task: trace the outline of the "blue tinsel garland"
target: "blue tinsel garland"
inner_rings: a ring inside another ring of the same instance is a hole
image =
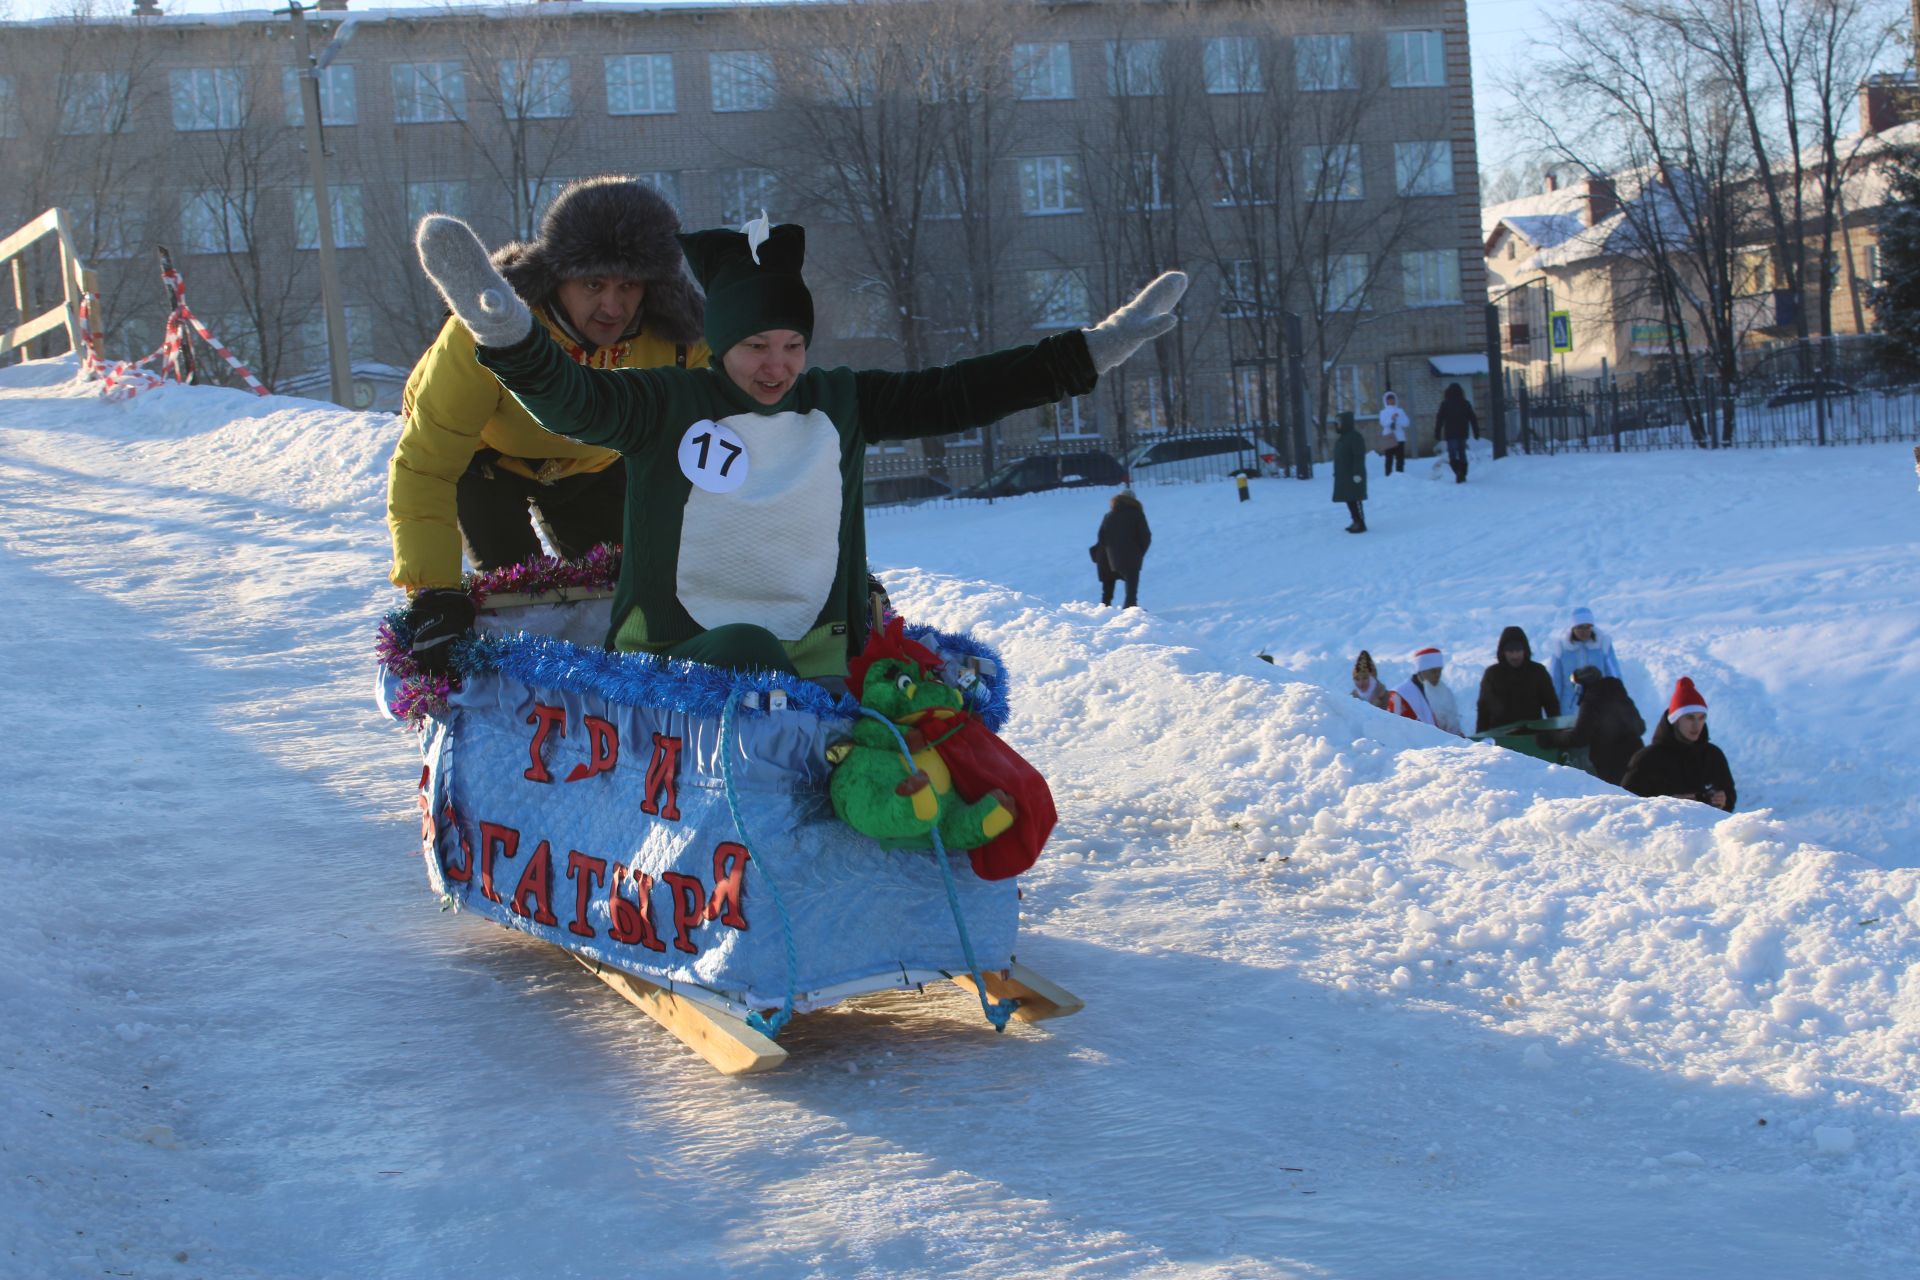
[[[717,717],[726,705],[744,693],[785,692],[790,707],[824,717],[851,719],[859,714],[857,701],[846,695],[834,696],[812,681],[774,672],[748,673],[644,653],[622,653],[584,647],[543,635],[519,633],[510,635],[476,634],[455,646],[452,668],[460,676],[496,671],[526,685],[596,695],[617,704]],[[968,693],[969,707],[991,731],[998,732],[1009,716],[1006,669],[996,650],[968,635],[944,633],[928,627],[908,628],[908,636],[948,656],[981,659],[992,664],[994,675],[976,683]],[[404,608],[389,613],[380,627],[377,651],[383,664],[403,681],[404,706],[395,709],[411,721],[445,708],[444,696],[412,662]],[[763,697],[746,714],[765,714],[769,702]]]

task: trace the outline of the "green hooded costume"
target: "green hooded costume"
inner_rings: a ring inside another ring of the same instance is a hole
[[[597,370],[574,364],[539,326],[514,347],[478,349],[478,359],[551,432],[622,453],[628,475],[623,561],[607,645],[738,666],[788,667],[804,677],[842,676],[865,640],[866,566],[863,489],[865,450],[870,444],[969,431],[1019,411],[1090,392],[1098,379],[1082,331],[1074,330],[1027,345],[915,372],[806,368],[779,403],[764,406],[734,384],[720,366],[725,351],[745,336],[776,328],[812,335],[812,301],[803,281],[804,228],[761,225],[761,235],[715,229],[681,237],[691,266],[707,293],[705,329],[713,357],[708,369]],[[779,643],[716,644],[718,627],[726,637],[760,627]]]

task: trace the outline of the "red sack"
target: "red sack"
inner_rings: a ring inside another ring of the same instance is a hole
[[[996,880],[1018,875],[1034,865],[1058,818],[1045,777],[977,718],[968,713],[961,727],[949,736],[939,738],[937,749],[951,776],[955,792],[971,804],[997,788],[1011,797],[1015,816],[1014,825],[987,844],[969,851],[972,868],[981,879]]]

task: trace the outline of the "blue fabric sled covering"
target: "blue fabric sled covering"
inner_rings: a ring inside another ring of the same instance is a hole
[[[929,853],[885,850],[840,822],[828,803],[826,746],[850,735],[855,704],[807,682],[771,675],[751,676],[578,646],[542,635],[502,633],[514,611],[504,609],[466,652],[461,686],[421,725],[423,842],[430,882],[452,904],[656,983],[692,983],[751,1008],[816,1007],[836,997],[808,997],[843,984],[912,986],[909,971],[965,972],[966,960],[940,869]],[[982,882],[960,852],[946,855],[976,959],[985,969],[1004,969],[1012,960],[1019,910],[1015,881]],[[956,680],[968,675],[983,717],[1003,722],[1006,710],[998,657],[972,641],[921,631],[920,639],[948,657]],[[737,829],[727,801],[723,753],[727,753],[744,832]],[[384,673],[381,705],[392,707],[397,676]],[[792,929],[792,973],[776,895]],[[555,627],[554,605],[525,616]],[[722,710],[732,701],[730,740],[722,742]]]

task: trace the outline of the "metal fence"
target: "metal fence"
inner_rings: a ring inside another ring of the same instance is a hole
[[[1532,384],[1510,377],[1506,386],[1506,436],[1510,447],[1529,453],[1811,446],[1920,440],[1920,385],[1892,371],[1869,344],[1829,341],[1761,349],[1745,360],[1742,379],[1732,386],[1711,377],[1686,386],[1653,374],[1629,379],[1550,379]]]

